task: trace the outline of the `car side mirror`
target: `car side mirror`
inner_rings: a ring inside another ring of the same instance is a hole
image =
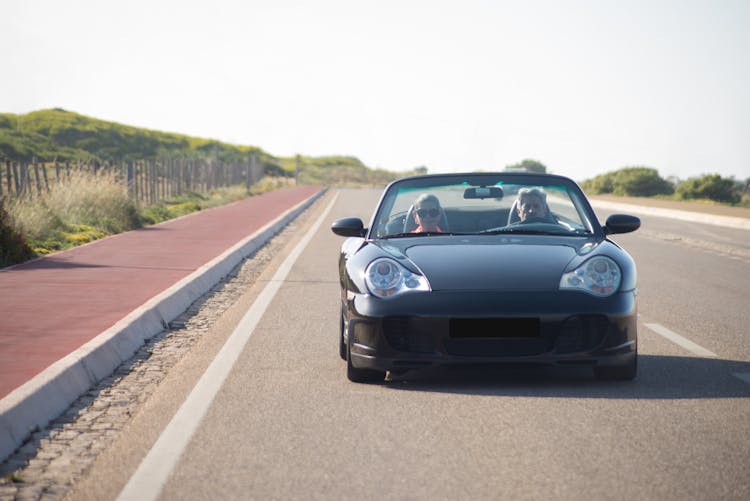
[[[606,223],[603,229],[606,235],[628,233],[637,230],[641,224],[640,218],[634,216],[623,214],[612,214],[607,218]]]
[[[363,222],[360,218],[352,217],[347,217],[333,221],[331,228],[332,232],[337,235],[347,237],[365,237],[367,230],[364,226]]]

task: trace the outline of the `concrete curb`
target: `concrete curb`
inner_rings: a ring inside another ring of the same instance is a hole
[[[64,412],[74,401],[102,379],[108,376],[123,362],[132,357],[145,341],[165,329],[169,323],[183,312],[197,299],[207,292],[247,256],[253,253],[325,193],[325,188],[304,201],[289,209],[278,217],[175,284],[134,310],[116,324],[70,354],[56,362],[35,377],[0,400],[0,462],[12,454],[36,428],[43,429],[52,420]]]

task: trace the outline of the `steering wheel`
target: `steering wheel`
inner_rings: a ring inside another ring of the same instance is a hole
[[[555,223],[549,219],[549,218],[537,216],[532,216],[530,217],[529,217],[524,220],[520,220],[514,223],[515,225],[520,224],[547,223]]]

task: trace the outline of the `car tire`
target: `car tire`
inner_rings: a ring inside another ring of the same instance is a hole
[[[384,381],[385,377],[385,372],[369,369],[361,369],[353,367],[351,355],[351,342],[347,342],[347,376],[350,381],[358,383],[371,383]]]
[[[339,353],[342,360],[346,361],[348,357],[346,344],[345,339],[345,321],[343,312],[340,317],[340,353]]]
[[[632,361],[627,364],[619,366],[610,366],[596,367],[593,369],[595,377],[600,380],[620,381],[633,380],[637,374],[637,355],[632,358]]]

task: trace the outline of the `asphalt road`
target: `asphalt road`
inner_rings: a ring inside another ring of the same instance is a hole
[[[68,495],[72,499],[115,499],[248,309],[270,283],[279,287],[268,305],[214,399],[201,398],[208,408],[181,456],[172,453],[174,468],[159,496],[164,499],[702,499],[750,499],[750,349],[747,343],[750,308],[746,294],[750,276],[750,233],[643,216],[643,230],[615,238],[635,257],[639,271],[639,376],[634,382],[598,382],[586,371],[500,372],[488,375],[464,371],[415,373],[380,386],[349,383],[338,353],[338,291],[336,259],[341,240],[328,230],[333,218],[355,215],[368,221],[380,191],[344,190],[282,282],[273,282],[272,273],[293,250],[294,242],[205,340],[172,373],[112,447],[101,455],[87,477]],[[304,216],[311,226],[337,194],[331,191]],[[673,339],[691,341],[687,349]]]

